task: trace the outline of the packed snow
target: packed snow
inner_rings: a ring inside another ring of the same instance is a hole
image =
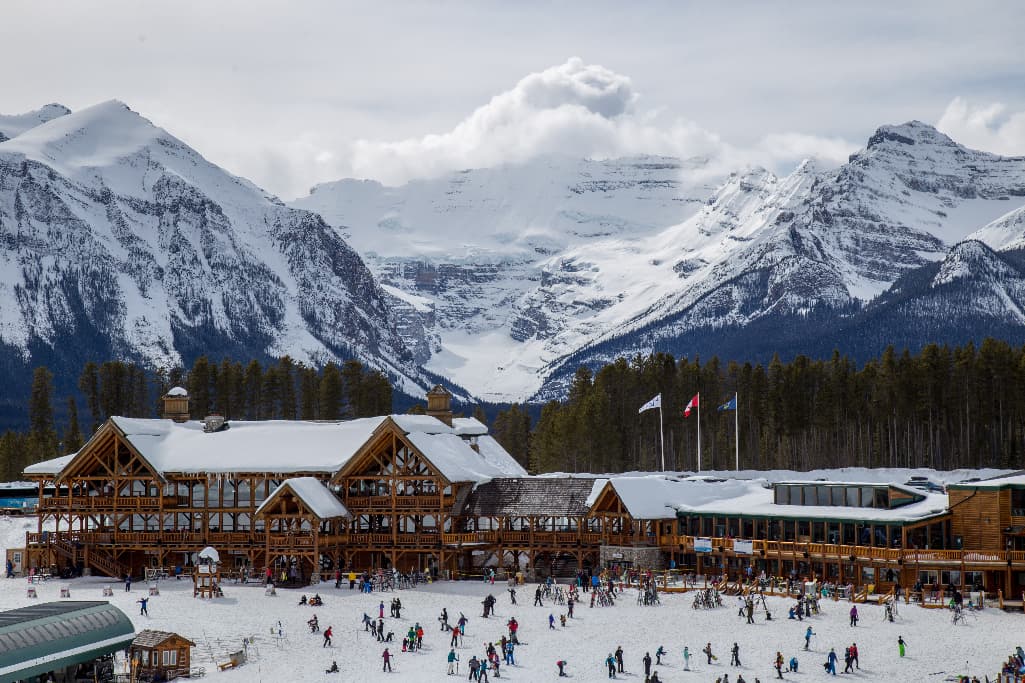
[[[786,681],[818,681],[830,647],[842,657],[844,647],[857,642],[862,666],[850,679],[893,683],[943,681],[956,674],[994,675],[1009,653],[1025,641],[1025,615],[989,608],[970,614],[966,624],[952,625],[949,611],[901,604],[895,622],[885,622],[881,607],[859,603],[860,624],[849,627],[849,603],[823,600],[821,614],[799,622],[785,618],[791,600],[766,598],[774,620],[767,622],[759,608],[752,626],[737,616],[736,598],[724,597],[724,608],[693,610],[693,594],[662,594],[660,607],[637,606],[636,590],[628,589],[613,608],[587,607],[587,595],[563,628],[557,618],[567,610],[545,600],[543,607],[532,607],[534,587],[528,584],[517,590],[518,606],[511,606],[505,583],[492,586],[479,581],[439,582],[413,589],[367,595],[328,583],[266,595],[263,585],[224,583],[224,597],[208,600],[193,598],[190,579],[159,581],[159,595],[149,597],[146,585],[136,582],[128,593],[121,584],[105,578],[53,579],[37,585],[38,599],[27,598],[25,578],[0,580],[0,604],[9,609],[58,599],[60,587],[69,586],[72,599],[106,599],[127,613],[139,631],[147,628],[177,632],[196,642],[191,663],[203,667],[209,680],[230,682],[335,681],[445,681],[449,636],[440,631],[437,617],[445,607],[453,623],[463,612],[468,618],[464,643],[456,649],[463,677],[471,655],[483,656],[483,643],[499,641],[509,617],[517,618],[522,645],[515,649],[516,666],[501,666],[501,679],[529,683],[558,680],[555,661],[565,660],[570,677],[586,683],[608,680],[603,660],[619,646],[624,650],[625,680],[643,681],[642,657],[662,646],[669,652],[661,665],[652,665],[662,681],[710,683],[727,672],[733,682],[740,673],[748,682],[776,680],[772,662],[776,652],[799,658],[799,673],[784,673]],[[5,547],[22,547],[25,531],[36,526],[33,518],[0,518],[0,536]],[[378,643],[362,625],[363,613],[377,619],[381,601],[385,603],[385,630],[396,634],[393,643]],[[402,635],[418,621],[425,628],[424,649],[414,653],[402,653]],[[217,670],[249,638],[249,661],[237,669]],[[495,617],[482,620],[480,602],[490,593],[498,599]],[[298,606],[300,595],[322,596],[324,607]],[[403,603],[401,620],[388,617],[390,601],[397,596]],[[392,673],[381,673],[384,647],[394,654]],[[728,666],[732,643],[739,644],[742,667]],[[709,666],[700,651],[709,641],[718,660]],[[692,653],[691,671],[684,671],[681,652],[686,645]],[[809,653],[803,650],[803,634],[809,625],[814,632]],[[331,647],[323,647],[322,631],[330,626],[334,632]],[[322,633],[311,633],[306,622],[316,614]],[[907,642],[907,657],[898,657],[897,637]],[[148,616],[140,616],[139,598],[148,596]],[[548,614],[556,615],[555,630],[548,629]],[[340,674],[324,673],[337,660]],[[113,597],[101,598],[106,586],[114,587]]]

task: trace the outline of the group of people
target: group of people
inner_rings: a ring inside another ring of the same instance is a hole
[[[317,607],[323,606],[323,601],[319,593],[318,593],[308,599],[304,593],[301,597],[298,604],[301,606],[307,605]]]

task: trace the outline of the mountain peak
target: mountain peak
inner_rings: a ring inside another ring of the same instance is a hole
[[[0,115],[0,142],[13,138],[31,129],[54,119],[70,114],[71,110],[61,104],[51,103],[32,111],[14,115]]]
[[[867,145],[869,149],[888,144],[905,145],[909,146],[920,144],[950,146],[956,146],[955,142],[932,126],[917,120],[913,120],[903,124],[880,126],[870,138]]]

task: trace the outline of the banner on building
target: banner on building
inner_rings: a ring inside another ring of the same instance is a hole
[[[710,538],[694,538],[694,550],[697,554],[702,552],[707,553],[712,552],[712,542]]]
[[[735,554],[752,555],[753,553],[753,542],[750,540],[733,540],[733,549]]]

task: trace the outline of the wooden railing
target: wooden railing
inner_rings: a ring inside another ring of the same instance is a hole
[[[425,510],[438,510],[442,504],[442,497],[438,495],[427,495],[419,496],[397,495],[393,499],[391,495],[382,495],[380,496],[350,496],[346,498],[345,504],[351,511],[366,510],[386,510],[393,509],[410,510],[420,509]]]
[[[273,548],[311,548],[315,545],[313,536],[297,535],[282,535],[272,534],[267,539],[268,545]]]

